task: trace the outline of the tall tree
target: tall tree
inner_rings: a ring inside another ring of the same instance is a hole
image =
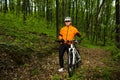
[[[59,32],[58,34],[59,30],[59,0],[56,0],[56,37],[58,37],[58,36]]]
[[[89,10],[90,6],[89,7],[90,3],[90,0],[86,0],[86,13],[85,26],[85,30],[84,30],[86,33],[88,37],[89,40],[89,28],[90,22],[89,19],[90,21],[89,14],[90,8]]]
[[[63,25],[65,14],[66,14],[65,5],[65,0],[62,0],[62,23]]]
[[[72,14],[71,12],[72,18],[72,22],[74,25],[74,18],[75,14],[74,16],[75,10],[75,1],[74,0],[70,3],[69,4],[73,3],[72,4],[71,6],[72,6],[71,10],[72,8]],[[70,15],[70,12],[69,13]]]
[[[2,0],[0,0],[0,11],[1,13],[3,9],[2,8]]]
[[[25,24],[27,13],[27,0],[23,0],[22,10],[23,12],[23,21]]]
[[[14,0],[9,0],[9,7],[11,12],[13,13],[14,11],[15,6],[14,5]]]
[[[22,0],[17,0],[16,11],[16,15],[19,15],[21,10],[21,3],[20,5],[21,1]]]
[[[75,15],[76,19],[75,25],[78,26],[77,24],[78,16],[78,0],[76,0],[76,15],[75,13],[76,17]]]
[[[52,5],[51,0],[47,0],[46,6],[47,10],[46,13],[47,21],[51,21],[52,15],[51,16],[52,11],[50,10],[52,10],[51,5],[51,3]]]
[[[120,0],[116,0],[116,29],[115,27],[116,32],[115,39],[116,41],[116,45],[119,49],[120,47]]]
[[[4,12],[5,13],[8,11],[7,0],[5,0]]]
[[[97,4],[95,13],[94,22],[94,31],[93,40],[95,43],[96,45],[100,36],[100,28],[99,17],[102,7],[104,6],[105,0],[102,0],[102,2],[101,4],[101,0],[97,0]]]

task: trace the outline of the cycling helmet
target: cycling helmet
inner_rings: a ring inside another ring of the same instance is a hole
[[[67,17],[63,20],[66,22],[66,21],[70,21],[71,23],[71,17]]]

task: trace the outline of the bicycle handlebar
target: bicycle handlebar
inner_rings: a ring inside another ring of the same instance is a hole
[[[80,41],[76,40],[73,40],[69,41],[71,40],[66,40],[66,41],[62,39],[63,40],[54,40],[57,42],[68,43],[73,43],[78,44],[76,43],[81,43],[81,39]]]

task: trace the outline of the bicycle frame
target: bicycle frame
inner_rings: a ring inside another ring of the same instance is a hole
[[[68,51],[69,51],[68,54],[68,69],[69,77],[71,77],[74,73],[75,72],[77,67],[78,67],[81,60],[81,58],[77,49],[76,48],[75,43],[78,43],[74,41],[71,42],[73,43],[71,43],[69,48]]]
[[[72,51],[73,54],[72,54],[73,55],[73,61],[72,61],[72,65],[74,65],[75,64],[75,53],[76,53],[76,50],[74,46],[74,44],[72,44],[70,45],[69,52]],[[69,63],[69,64],[71,64]],[[70,61],[69,61],[70,62]]]
[[[81,61],[81,58],[78,51],[75,46],[75,43],[79,43],[75,41],[73,41],[71,45],[70,43],[70,46],[68,50],[69,50],[69,54],[71,50],[73,57],[72,65],[73,63],[73,66],[76,62],[75,63],[76,59],[76,55]]]

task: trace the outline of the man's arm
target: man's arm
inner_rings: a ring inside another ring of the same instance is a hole
[[[63,36],[60,34],[59,35],[58,39],[61,40]]]
[[[75,34],[78,35],[76,36],[81,37],[81,34],[79,32]]]

